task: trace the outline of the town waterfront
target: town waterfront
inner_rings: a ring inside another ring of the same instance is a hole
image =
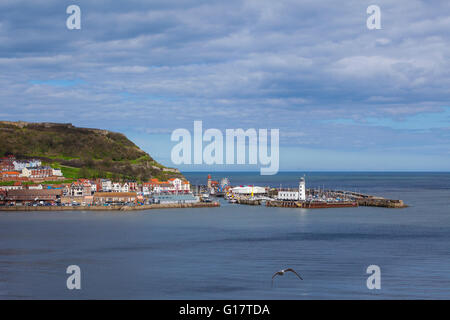
[[[192,208],[124,212],[116,211],[101,212],[89,211],[43,212],[0,212],[0,299],[76,298],[101,299],[353,299],[450,299],[450,173],[337,173],[315,172],[306,174],[307,187],[341,188],[396,199],[403,199],[410,207],[402,209],[393,209],[369,207],[320,209],[278,208],[259,206],[241,206],[223,201],[218,208]],[[214,178],[228,177],[232,185],[249,184],[272,186],[295,187],[303,173],[280,173],[274,176],[261,176],[257,173],[239,172],[229,173],[213,173]],[[74,264],[80,266],[82,273],[82,289],[69,291],[66,287],[66,267]],[[381,290],[368,290],[366,286],[366,268],[373,264],[381,267]],[[292,267],[302,275],[303,281],[289,276],[279,277],[271,288],[272,273],[286,267]],[[185,173],[186,178],[194,185],[205,183],[206,173]]]

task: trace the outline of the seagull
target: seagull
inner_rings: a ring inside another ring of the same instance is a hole
[[[283,269],[273,274],[272,279],[272,287],[273,285],[273,281],[275,277],[279,275],[282,276],[287,272],[291,272],[295,274],[300,280],[304,280],[303,279],[296,271],[291,268],[286,268],[288,269]]]

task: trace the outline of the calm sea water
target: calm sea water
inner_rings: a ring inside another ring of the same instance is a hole
[[[450,299],[450,173],[307,173],[307,187],[343,188],[404,200],[411,207],[404,209],[391,209],[364,207],[313,210],[230,205],[225,203],[219,208],[150,210],[126,213],[112,212],[66,212],[0,213],[0,299],[72,298],[105,299],[272,299]],[[281,173],[275,176],[260,176],[256,173],[217,173],[212,176],[217,179],[227,176],[233,185],[246,184],[295,186],[302,173]],[[69,291],[66,287],[66,267],[74,264],[80,266],[82,274],[82,289]],[[366,286],[366,267],[373,264],[381,267],[381,290],[368,290]],[[292,274],[277,278],[272,288],[271,277],[274,272],[284,267],[292,267],[302,275],[303,281],[296,279]],[[186,173],[187,177],[194,183],[206,184],[206,173]]]

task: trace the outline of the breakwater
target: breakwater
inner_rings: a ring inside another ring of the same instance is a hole
[[[377,207],[396,208],[404,208],[409,207],[401,200],[384,199],[372,198],[366,198],[362,199],[358,199],[357,202],[359,206],[370,206]]]
[[[331,208],[348,207],[369,206],[373,207],[396,208],[404,208],[409,207],[401,200],[384,199],[376,198],[366,198],[364,199],[358,199],[354,201],[334,202],[307,201],[284,201],[274,200],[266,202],[266,206],[271,207],[305,208],[309,209],[319,208]]]
[[[178,203],[156,204],[133,206],[67,206],[36,206],[38,207],[30,206],[10,206],[0,207],[0,211],[127,211],[144,210],[159,209],[182,208],[199,208],[214,207],[218,207],[221,205],[217,202],[213,202],[207,203],[198,202],[200,203]]]
[[[309,209],[320,208],[330,208],[351,207],[358,207],[358,202],[317,202],[303,201],[305,202],[299,201],[282,201],[274,200],[272,201],[267,201],[265,206],[272,207],[277,207],[300,208],[305,208]]]

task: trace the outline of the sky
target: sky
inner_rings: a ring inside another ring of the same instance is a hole
[[[55,0],[39,1],[1,0],[0,7],[0,120],[71,123],[77,126],[107,129],[123,133],[164,165],[173,166],[169,152],[176,143],[170,140],[171,133],[178,128],[193,130],[193,120],[202,120],[204,128],[280,129],[280,170],[392,170],[449,171],[450,164],[450,2],[409,0],[346,0],[342,1],[294,0],[227,0],[75,1]],[[66,7],[74,4],[81,8],[81,30],[68,30]],[[374,4],[381,8],[381,30],[369,30],[366,25],[368,6]],[[255,169],[251,166],[180,165],[181,170]]]

